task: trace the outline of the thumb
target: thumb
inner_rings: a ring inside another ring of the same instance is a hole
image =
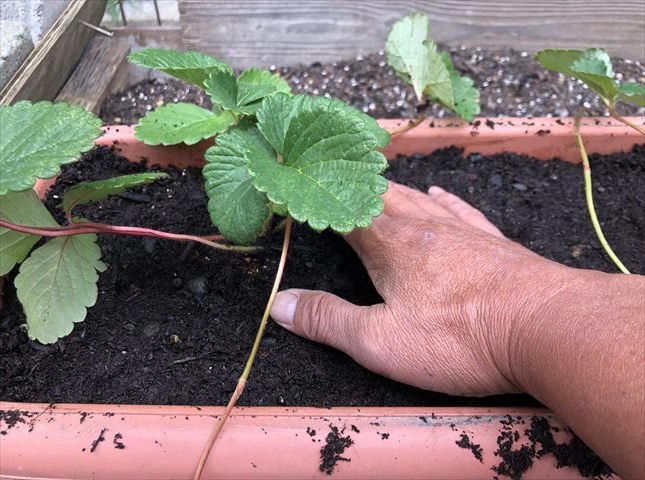
[[[271,310],[271,316],[282,327],[305,338],[337,348],[351,355],[363,338],[362,329],[366,323],[367,315],[371,307],[359,307],[327,292],[296,289],[289,289],[278,293]]]

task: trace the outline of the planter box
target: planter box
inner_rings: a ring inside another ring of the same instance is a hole
[[[544,416],[566,436],[560,421],[545,409],[417,407],[385,408],[321,408],[237,407],[211,453],[203,478],[269,478],[284,479],[327,478],[326,474],[319,471],[320,453],[331,424],[345,429],[355,442],[343,454],[350,462],[340,461],[333,474],[334,479],[469,479],[490,478],[496,474],[490,470],[502,460],[495,455],[500,428],[509,415],[516,417]],[[224,407],[44,404],[0,402],[0,476],[4,479],[92,478],[97,479],[150,479],[191,478],[204,445]],[[490,120],[482,119],[472,125],[449,120],[434,120],[396,137],[385,153],[390,160],[401,154],[428,153],[439,148],[455,146],[483,154],[510,151],[547,160],[554,157],[573,162],[580,161],[571,128],[573,120],[496,118]],[[105,127],[105,135],[95,143],[114,147],[131,161],[148,160],[149,164],[186,166],[203,164],[202,154],[209,142],[187,147],[150,147],[135,141],[131,127]],[[589,152],[605,154],[630,149],[643,140],[635,131],[608,119],[589,119],[583,122],[582,132]],[[546,478],[569,479],[580,478],[576,470],[556,468],[556,461],[551,455],[535,460],[535,465],[522,477],[527,479]],[[455,446],[462,432],[483,449],[483,462],[476,461],[471,451]],[[54,180],[38,182],[36,189],[42,196]],[[382,120],[381,126],[392,129],[401,124],[402,120]]]

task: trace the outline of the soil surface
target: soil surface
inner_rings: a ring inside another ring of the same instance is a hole
[[[580,82],[545,70],[530,54],[511,49],[493,50],[478,48],[443,48],[450,52],[456,68],[463,74],[470,76],[481,91],[482,116],[574,116],[578,108],[585,107],[592,115],[604,115],[606,110],[598,97]],[[377,118],[415,117],[415,96],[411,88],[403,83],[387,64],[383,52],[348,60],[325,64],[315,63],[309,66],[291,67],[270,67],[290,83],[294,92],[329,96],[340,99]],[[134,124],[147,112],[165,103],[188,102],[210,107],[210,100],[200,89],[177,80],[144,81],[106,100],[100,115],[107,124]],[[644,66],[637,62],[615,58],[613,64],[617,80],[645,83]],[[452,113],[434,104],[426,115],[437,117],[452,116]],[[632,115],[645,113],[645,109],[627,105],[619,105],[620,113]]]
[[[263,251],[254,255],[222,253],[204,246],[137,237],[103,235],[98,238],[108,270],[99,276],[99,300],[70,336],[49,347],[28,340],[23,326],[25,319],[11,282],[6,282],[5,307],[0,314],[0,399],[29,402],[128,403],[153,404],[225,404],[245,361],[276,270],[282,236],[273,233],[262,240]],[[509,236],[540,254],[575,267],[615,271],[600,249],[587,217],[583,196],[581,166],[560,162],[542,162],[510,154],[463,157],[457,149],[445,149],[431,155],[397,159],[387,176],[422,190],[434,183],[460,195],[479,208]],[[251,378],[240,405],[433,405],[529,405],[537,403],[527,396],[507,396],[478,399],[451,397],[398,384],[365,370],[343,354],[293,335],[270,323]],[[213,233],[199,169],[169,170],[170,178],[90,206],[78,207],[77,214],[95,221],[127,225],[139,225],[176,232]],[[597,207],[607,238],[626,265],[635,273],[645,273],[645,145],[628,154],[591,158]],[[327,290],[363,306],[380,300],[359,260],[341,238],[331,233],[316,234],[301,225],[295,231],[282,286]],[[143,170],[145,166],[132,164],[103,146],[87,154],[81,162],[67,166],[47,198],[47,206],[62,220],[58,205],[62,190],[83,180],[104,178]]]

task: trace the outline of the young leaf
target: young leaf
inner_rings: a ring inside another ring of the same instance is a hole
[[[82,153],[92,148],[94,140],[101,134],[101,121],[93,115],[81,108],[61,103],[40,102],[33,104],[27,101],[22,101],[10,106],[0,106],[0,196],[10,192],[18,192],[31,189],[35,183],[36,178],[51,178],[59,173],[60,165],[76,161]]]
[[[428,34],[428,19],[424,14],[416,13],[404,17],[395,23],[388,35],[385,47],[388,63],[403,80],[412,85],[419,101],[423,99],[423,92],[429,82],[428,55],[428,49],[426,45]]]
[[[631,103],[645,108],[645,86],[634,82],[628,82],[620,84],[618,88],[619,92],[617,100],[622,102]]]
[[[290,93],[290,87],[287,82],[269,71],[252,68],[245,71],[236,79],[232,72],[222,70],[213,72],[205,83],[205,89],[215,104],[225,109],[230,110],[238,114],[249,115],[254,114],[261,104],[263,98],[279,93]]]
[[[72,331],[74,323],[83,321],[86,315],[86,308],[95,304],[97,297],[97,288],[98,272],[104,271],[106,267],[100,260],[101,254],[94,235],[77,235],[54,238],[35,250],[22,264],[15,280],[17,295],[22,305],[27,318],[28,334],[30,338],[46,344],[55,342],[58,338],[66,336]]]
[[[145,172],[143,173],[127,175],[97,181],[80,183],[66,190],[63,197],[63,201],[61,205],[64,210],[68,211],[75,206],[81,205],[106,199],[112,195],[116,195],[134,187],[152,183],[158,179],[168,177],[167,173],[159,172]]]
[[[222,70],[215,70],[204,83],[205,92],[211,97],[213,103],[227,110],[236,110],[237,106],[237,80],[232,71]]]
[[[265,70],[254,68],[250,68],[245,71],[238,77],[237,82],[238,89],[237,98],[237,102],[241,113],[248,115],[255,113],[260,106],[263,98],[268,97],[277,93],[284,93],[289,94],[291,89],[288,83],[277,75]]]
[[[222,61],[211,56],[194,51],[179,51],[167,49],[149,48],[130,54],[128,58],[129,61],[143,67],[162,71],[181,80],[191,83],[199,87],[204,88],[204,82],[213,71],[218,70],[232,71],[229,65]]]
[[[406,16],[396,22],[388,35],[385,47],[389,64],[404,81],[412,85],[418,100],[422,101],[424,95],[430,95],[439,100],[450,109],[454,109],[454,102],[451,85],[450,75],[437,51],[435,43],[428,39],[428,19],[426,15],[419,13]]]
[[[618,93],[618,87],[613,77],[614,73],[609,55],[602,49],[593,48],[585,50],[570,50],[548,49],[537,52],[536,59],[547,69],[577,78],[585,83],[608,103],[614,102]]]
[[[141,119],[135,129],[135,137],[149,145],[173,145],[181,143],[192,145],[204,139],[212,137],[226,130],[235,121],[233,115],[229,112],[216,113],[193,104],[183,103],[163,105],[154,110]]]
[[[0,218],[13,223],[30,226],[57,226],[56,222],[33,190],[27,190],[23,192],[9,193],[0,197]],[[40,240],[40,236],[21,233],[0,227],[0,276],[7,274],[17,264],[22,262],[27,256],[35,244]]]
[[[330,109],[328,99],[317,97],[293,114],[282,142],[274,138],[272,143],[281,144],[282,148],[276,152],[282,157],[282,164],[276,161],[276,153],[270,155],[268,151],[247,150],[245,154],[255,187],[266,194],[270,201],[279,205],[286,205],[291,216],[298,221],[309,223],[312,228],[320,230],[330,227],[336,231],[346,233],[357,227],[367,227],[382,211],[382,201],[379,196],[387,189],[387,182],[380,174],[387,164],[383,155],[375,150],[380,144],[379,139],[368,129],[361,113],[351,109]],[[259,129],[264,132],[280,132],[285,122],[281,110],[272,108],[273,98],[268,98],[258,112]]]
[[[266,195],[253,188],[253,180],[248,171],[248,155],[274,155],[273,151],[256,127],[250,122],[243,122],[218,137],[217,144],[207,150],[205,157],[208,163],[203,169],[206,190],[209,197],[208,207],[212,222],[224,237],[239,244],[250,244],[264,231],[270,214]]]
[[[470,122],[480,113],[480,95],[479,90],[475,87],[472,79],[466,76],[460,76],[456,70],[449,55],[445,52],[441,54],[443,62],[447,69],[450,75],[451,82],[454,99],[454,111],[461,117]]]

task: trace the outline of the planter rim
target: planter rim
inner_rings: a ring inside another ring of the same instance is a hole
[[[339,462],[333,478],[452,478],[471,479],[492,477],[491,467],[501,460],[494,455],[501,422],[509,417],[544,416],[565,435],[566,427],[544,408],[466,407],[236,407],[212,453],[202,478],[327,478],[317,468],[320,450],[331,425],[345,426],[355,443],[347,451],[353,462]],[[190,476],[217,416],[222,413],[224,407],[144,405],[47,404],[0,402],[0,477],[10,479],[83,478],[183,478]],[[506,151],[524,154],[543,160],[558,158],[573,162],[579,161],[573,131],[573,118],[478,118],[471,124],[453,119],[429,119],[416,128],[395,137],[384,153],[388,159],[454,146],[464,149],[465,154],[477,152],[485,155]],[[132,126],[106,126],[96,145],[111,146],[131,161],[147,160],[149,165],[184,167],[203,164],[203,153],[212,143],[207,141],[191,146],[149,146],[135,140]],[[583,118],[581,129],[589,153],[608,153],[630,149],[643,140],[638,133],[611,118]],[[523,478],[580,478],[572,469],[558,470],[552,456],[539,458]],[[470,452],[453,445],[463,432],[484,449],[484,461],[479,463]],[[391,130],[404,124],[407,119],[387,119],[378,121],[385,128]],[[42,196],[56,179],[38,181],[34,189]],[[86,453],[94,442],[103,435],[91,455]],[[321,436],[309,436],[307,429],[323,432]],[[631,117],[632,122],[645,124],[645,118]],[[118,448],[116,434],[120,435],[125,448]],[[523,433],[527,426],[520,429],[521,441],[527,441]]]

